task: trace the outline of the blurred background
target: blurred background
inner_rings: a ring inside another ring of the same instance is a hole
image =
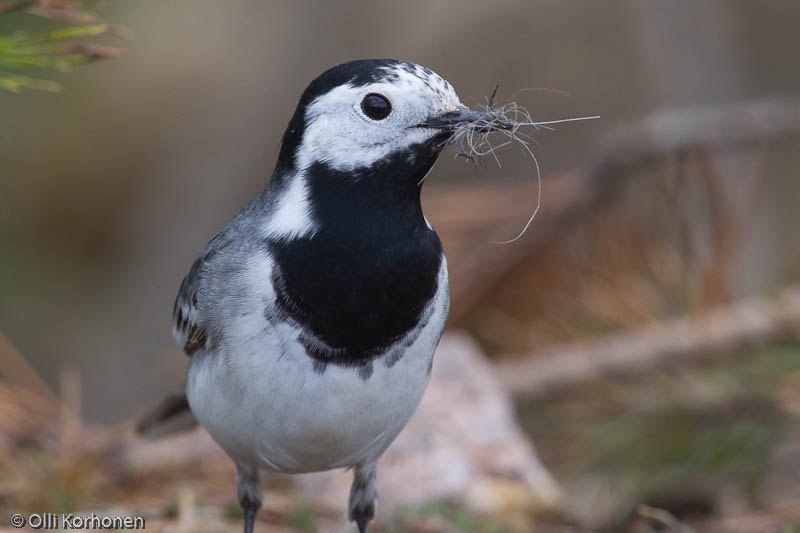
[[[129,422],[182,382],[186,359],[170,340],[171,305],[182,277],[205,242],[269,180],[283,130],[306,83],[331,66],[358,57],[394,57],[425,64],[452,82],[466,105],[482,104],[499,82],[498,102],[516,101],[540,121],[600,114],[600,119],[529,131],[543,175],[543,209],[525,236],[509,246],[490,243],[516,236],[536,206],[536,177],[531,161],[512,146],[477,169],[446,151],[424,190],[424,204],[448,251],[453,295],[452,329],[466,332],[490,360],[521,425],[565,497],[554,511],[525,510],[526,522],[510,521],[450,502],[377,523],[378,531],[455,530],[602,530],[795,531],[800,523],[800,343],[800,232],[800,70],[800,4],[792,0],[616,1],[581,0],[296,3],[108,0],[86,6],[39,1],[0,16],[0,37],[106,22],[112,30],[70,40],[123,49],[93,56],[115,58],[65,72],[0,68],[60,83],[60,95],[29,88],[0,91],[0,353],[4,403],[0,408],[0,509],[5,513],[121,504],[152,486],[126,469],[124,487],[80,469],[106,459]],[[275,527],[312,531],[325,528],[312,509],[289,504],[267,517]],[[232,477],[216,481],[222,507],[233,502]]]

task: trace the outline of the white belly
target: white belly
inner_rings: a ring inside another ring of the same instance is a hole
[[[295,340],[296,332],[284,323],[268,330],[251,319],[240,324],[247,341],[236,347],[212,353],[200,351],[191,358],[187,378],[187,396],[194,415],[220,445],[236,460],[246,464],[283,472],[310,472],[357,465],[377,460],[406,424],[417,407],[427,385],[433,354],[443,328],[449,304],[446,265],[443,261],[430,320],[399,360],[389,367],[387,358],[379,357],[373,361],[371,374],[365,381],[356,369],[329,364],[323,372],[314,371],[312,360]]]

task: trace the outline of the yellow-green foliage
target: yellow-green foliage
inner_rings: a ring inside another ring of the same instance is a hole
[[[95,20],[92,15],[65,7],[54,8],[38,6],[39,2],[25,2],[25,9],[19,9],[20,2],[0,3],[0,15],[17,11],[24,11],[32,15],[58,19],[77,24],[38,34],[29,34],[20,30],[8,35],[0,35],[0,88],[17,93],[25,89],[58,92],[62,88],[58,82],[30,76],[29,72],[52,71],[66,72],[77,66],[93,61],[118,57],[122,53],[119,49],[101,45],[80,43],[75,41],[108,33],[111,28],[108,24],[100,23],[83,24],[78,21]],[[58,17],[55,16],[54,9],[58,9]]]

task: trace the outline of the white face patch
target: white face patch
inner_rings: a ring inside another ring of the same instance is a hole
[[[451,84],[434,73],[417,65],[407,65],[386,68],[386,80],[362,86],[347,84],[335,88],[316,99],[307,107],[305,118],[306,128],[303,135],[303,140],[296,153],[296,168],[301,172],[315,162],[324,162],[338,170],[346,171],[361,167],[369,166],[393,153],[404,151],[412,145],[425,142],[438,133],[437,130],[412,127],[427,119],[453,111],[462,105]],[[392,111],[384,120],[373,120],[365,115],[361,107],[364,97],[372,92],[381,95],[391,103]]]

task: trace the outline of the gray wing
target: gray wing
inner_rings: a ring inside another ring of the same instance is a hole
[[[258,195],[246,206],[208,243],[181,283],[173,308],[173,340],[190,356],[199,349],[208,347],[210,343],[215,343],[221,333],[221,316],[213,314],[213,309],[209,309],[209,301],[217,308],[224,307],[223,315],[229,311],[225,306],[229,305],[231,300],[236,300],[237,286],[226,282],[234,278],[245,262],[244,260],[253,249],[258,247],[257,237],[264,218],[270,212],[263,195]]]
[[[190,357],[197,349],[205,346],[207,339],[207,332],[205,327],[201,322],[198,310],[198,292],[201,286],[206,255],[205,253],[194,262],[189,272],[182,280],[173,308],[173,326],[172,331],[174,340],[184,351]]]
[[[216,307],[225,307],[227,299],[221,294],[236,293],[236,287],[222,282],[233,279],[235,272],[240,269],[247,251],[253,245],[251,241],[253,232],[242,226],[242,221],[247,221],[243,210],[207,244],[182,281],[173,308],[173,339],[184,351],[187,355],[192,356],[198,349],[207,348],[221,335],[221,320],[209,307],[209,302],[213,302]]]

